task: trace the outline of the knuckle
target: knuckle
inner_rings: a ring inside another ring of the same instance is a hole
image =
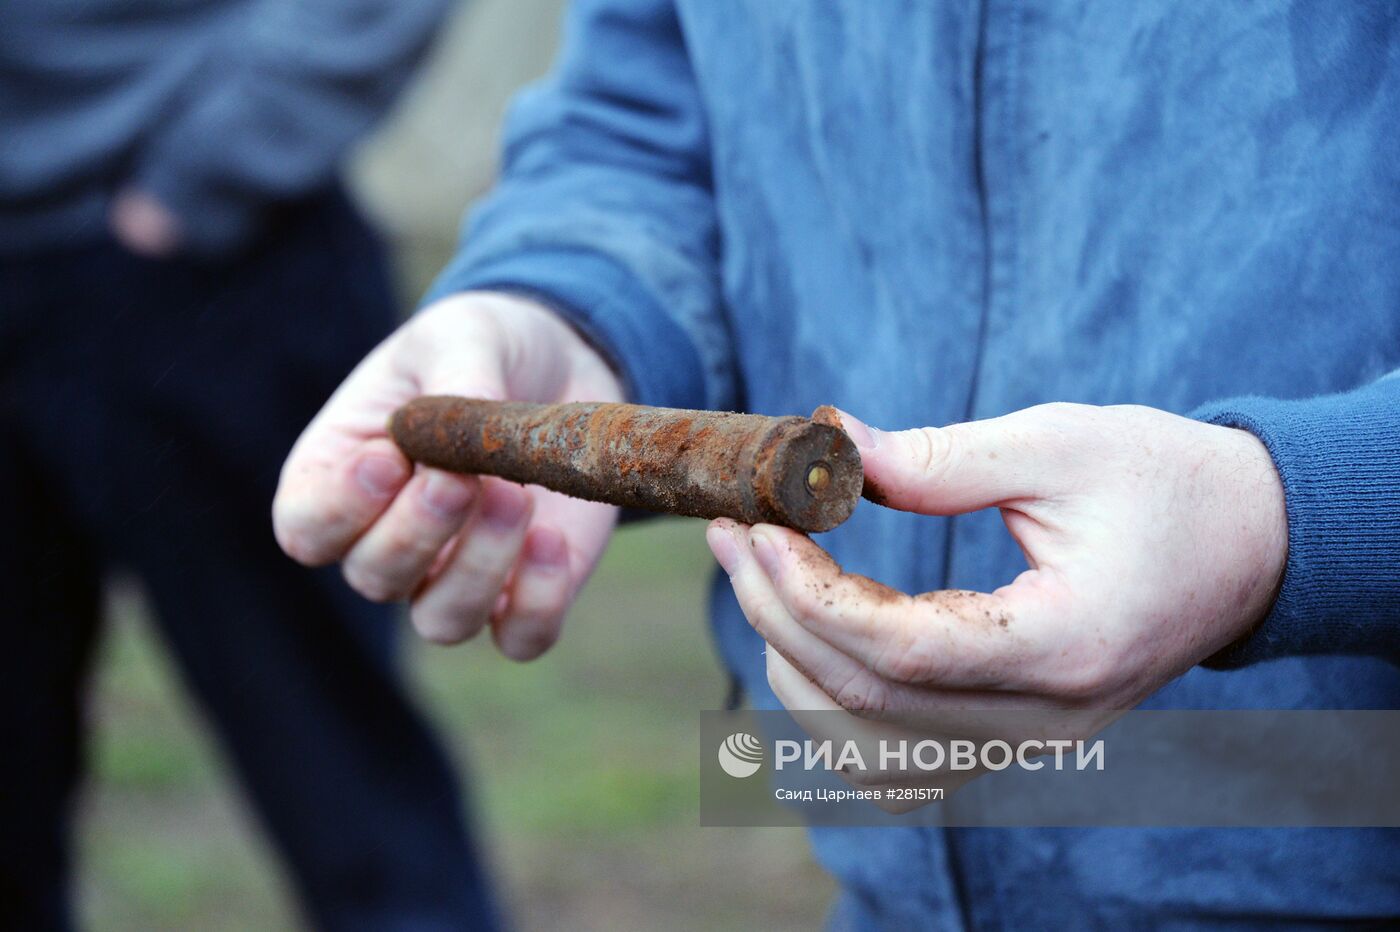
[[[1043,423],[1059,427],[1069,427],[1090,423],[1105,409],[1096,406],[1070,402],[1057,401],[1037,405],[1027,410],[1025,414],[1032,415]]]
[[[947,470],[952,459],[958,425],[952,425],[943,428],[927,427],[915,428],[909,432],[909,442],[912,465],[917,472],[929,477],[937,477]]]
[[[916,684],[928,678],[931,668],[926,641],[913,632],[908,625],[900,624],[888,638],[873,667],[878,675],[897,683]]]
[[[784,611],[779,603],[773,599],[746,600],[741,597],[741,607],[755,632],[765,641],[771,643],[777,627],[774,622],[777,613]]]
[[[825,606],[831,604],[830,597],[824,602],[813,587],[798,581],[796,585],[786,585],[783,602],[787,610],[798,623],[810,622],[822,614]]]
[[[1037,405],[1034,409],[1051,418],[1066,421],[1072,421],[1090,416],[1096,411],[1101,410],[1098,406],[1062,401],[1054,401]]]
[[[422,620],[423,626],[453,632],[454,642],[474,637],[489,621],[491,611],[500,591],[500,586],[485,586],[475,579],[463,579],[457,572],[450,577],[440,578],[414,602],[411,617]]]
[[[555,625],[564,616],[572,601],[572,588],[566,576],[545,580],[525,580],[518,577],[511,595],[510,616],[546,625]]]
[[[273,526],[274,536],[281,549],[294,560],[308,566],[320,566],[331,562],[335,557],[323,531],[328,523],[305,508],[286,505],[276,505],[273,514]]]
[[[472,624],[470,619],[449,612],[426,607],[415,604],[410,610],[410,620],[415,630],[422,639],[430,643],[445,646],[456,644],[469,639],[476,634],[480,626]]]
[[[917,683],[925,677],[927,670],[927,664],[913,651],[903,651],[891,655],[884,665],[884,673],[891,681],[909,684]]]
[[[425,623],[435,632],[440,632],[440,639],[435,643],[453,644],[473,639],[487,626],[489,618],[488,611],[478,606],[462,606],[444,608]]]
[[[561,620],[569,607],[569,597],[566,591],[559,590],[551,592],[548,596],[541,598],[532,606],[534,616],[542,619],[548,623],[550,627],[557,627],[557,623]]]
[[[765,672],[768,685],[786,709],[794,709],[799,701],[798,694],[795,690],[793,680],[803,678],[803,674],[775,649],[770,646],[765,651],[766,657]]]
[[[832,699],[846,711],[859,716],[873,716],[891,711],[891,692],[887,686],[874,677],[857,674],[832,694]]]
[[[1169,413],[1161,409],[1139,404],[1118,404],[1099,407],[1086,406],[1093,416],[1106,420],[1123,421],[1131,421],[1145,418],[1153,422],[1160,422],[1172,417]]]
[[[405,593],[382,573],[371,569],[359,562],[348,562],[342,566],[342,575],[353,590],[371,602],[382,603],[394,602],[404,597]]]
[[[468,629],[473,634],[487,623],[497,594],[495,590],[489,592],[474,588],[457,592],[429,607],[425,605],[423,611],[428,619],[438,619],[438,623]]]
[[[1104,423],[1104,419],[1112,416],[1108,409],[1096,406],[1069,402],[1050,402],[1025,410],[1026,440],[1053,449],[1079,449],[1087,436],[1098,437],[1112,433]]]
[[[274,532],[280,547],[287,555],[300,564],[311,567],[323,565],[326,561],[321,547],[317,546],[309,536],[302,532],[295,531],[284,527],[277,527]]]
[[[454,574],[458,580],[473,590],[489,591],[493,595],[503,587],[513,567],[517,564],[520,553],[520,542],[518,536],[514,541],[492,538],[483,528],[470,526],[462,531],[455,561]]]
[[[773,661],[770,650],[767,663],[765,665],[765,674],[768,686],[781,700],[784,687],[784,684],[781,678],[782,674]]]
[[[441,537],[405,523],[396,524],[385,530],[384,545],[384,555],[395,560],[417,561],[433,556],[441,545]]]
[[[448,646],[456,644],[466,639],[467,635],[460,626],[445,622],[441,619],[428,617],[416,612],[411,614],[411,623],[421,639],[429,643],[441,646]]]

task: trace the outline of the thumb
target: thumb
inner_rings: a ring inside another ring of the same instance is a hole
[[[1004,505],[1044,495],[1048,460],[1029,432],[1018,429],[1010,416],[941,427],[923,427],[900,431],[882,431],[871,428],[847,413],[841,412],[844,429],[856,444],[861,455],[865,479],[863,496],[878,504],[895,509],[931,515],[951,515]]]

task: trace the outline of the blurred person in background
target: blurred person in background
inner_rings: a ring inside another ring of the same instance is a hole
[[[546,651],[612,531],[615,509],[486,479],[471,512],[448,521],[418,507],[420,484],[383,435],[383,413],[421,392],[554,401],[604,400],[792,415],[831,401],[893,431],[845,420],[884,508],[862,508],[818,544],[787,529],[715,521],[707,539],[721,567],[712,612],[722,655],[759,707],[915,714],[983,707],[1101,712],[1134,708],[1396,709],[1400,695],[1400,377],[1400,313],[1399,6],[1393,3],[964,3],[576,0],[555,73],[520,99],[508,124],[505,172],[419,314],[372,353],[303,434],[285,468],[273,514],[282,546],[307,563],[340,560],[361,593],[411,598],[412,623],[429,639],[451,643],[490,628],[503,653],[524,660]],[[844,887],[833,919],[840,928],[1266,928],[1395,923],[1400,914],[1400,833],[1385,829],[821,828],[811,831],[817,855]],[[398,484],[368,494],[354,477],[371,464]],[[838,565],[909,593],[858,585]]]
[[[291,872],[308,918],[320,928],[352,930],[488,929],[496,926],[494,906],[464,822],[456,775],[399,681],[390,608],[365,604],[330,570],[310,574],[279,555],[266,521],[279,464],[302,426],[356,362],[394,326],[397,317],[383,251],[336,181],[339,163],[401,89],[445,13],[446,0],[92,0],[25,0],[0,5],[0,485],[5,652],[0,664],[0,927],[49,930],[69,927],[70,825],[82,767],[83,695],[99,630],[101,580],[114,568],[135,573],[149,593],[159,629]],[[426,488],[422,506],[436,515],[464,510],[470,488],[450,483]],[[368,494],[382,494],[397,478],[371,466],[356,477]]]

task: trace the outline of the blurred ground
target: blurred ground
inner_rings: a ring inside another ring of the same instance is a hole
[[[801,832],[778,829],[701,829],[698,825],[697,712],[720,704],[726,685],[714,662],[703,619],[705,578],[711,565],[699,521],[653,521],[621,532],[569,622],[563,643],[542,661],[523,667],[503,662],[484,641],[449,650],[412,646],[410,659],[423,701],[470,774],[464,774],[513,919],[522,929],[807,929],[819,925],[832,887],[811,861]],[[94,699],[93,773],[82,811],[79,890],[85,927],[97,930],[273,930],[297,927],[292,904],[260,831],[250,820],[202,726],[145,626],[139,592],[118,585]],[[395,251],[409,303],[450,252],[462,205],[490,184],[500,112],[510,92],[548,66],[561,0],[479,0],[458,14],[419,84],[359,158],[351,175],[363,203],[385,230]]]
[[[801,832],[782,829],[703,829],[698,826],[697,711],[718,706],[726,686],[713,661],[702,617],[708,558],[700,522],[676,519],[623,530],[570,620],[563,642],[542,661],[522,667],[505,662],[482,641],[447,650],[412,645],[411,660],[422,695],[460,760],[469,760],[477,813],[515,922],[523,929],[809,929],[818,926],[831,890],[827,878],[811,864]],[[258,829],[252,825],[164,657],[147,635],[135,592],[117,592],[96,701],[93,771],[83,817],[82,904],[86,927],[99,930],[273,930],[295,927],[293,909]]]

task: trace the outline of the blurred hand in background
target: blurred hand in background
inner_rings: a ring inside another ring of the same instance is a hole
[[[183,237],[180,219],[155,198],[137,189],[126,188],[114,197],[109,211],[108,224],[113,237],[123,246],[135,254],[148,258],[166,258],[173,255],[179,250]]]

